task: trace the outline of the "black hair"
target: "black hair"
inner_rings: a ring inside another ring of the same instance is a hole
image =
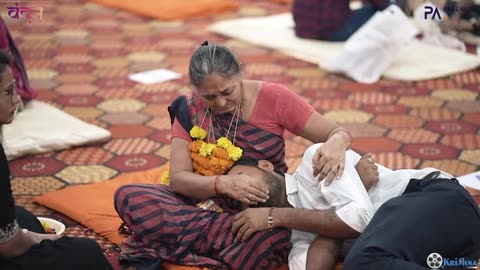
[[[10,57],[6,52],[0,50],[0,74],[2,74],[9,66],[11,58]]]
[[[251,205],[250,207],[258,208],[259,207],[279,207],[284,205],[285,191],[285,180],[284,182],[285,175],[283,172],[275,167],[273,172],[268,172],[258,167],[258,160],[248,157],[243,157],[237,161],[234,165],[241,165],[246,166],[257,167],[262,173],[262,178],[265,182],[269,188],[269,199],[264,203],[259,202],[257,205]]]
[[[250,157],[242,157],[237,161],[236,161],[235,165],[253,166],[256,167],[258,166],[258,160]],[[273,171],[278,174],[280,175],[278,176],[285,177],[285,173],[279,169],[274,166]]]

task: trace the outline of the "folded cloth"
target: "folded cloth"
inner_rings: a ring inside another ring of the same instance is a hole
[[[342,51],[323,65],[328,71],[344,73],[359,82],[366,83],[373,83],[379,80],[382,75],[393,62],[399,52],[406,44],[414,39],[418,32],[416,27],[407,17],[399,7],[395,5],[390,5],[387,9],[378,12],[366,23],[346,41]]]

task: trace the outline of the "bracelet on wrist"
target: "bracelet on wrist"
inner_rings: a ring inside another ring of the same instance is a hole
[[[220,175],[216,175],[214,179],[214,191],[217,196],[219,193],[218,188],[218,184],[220,180]]]
[[[274,226],[273,219],[273,209],[275,208],[271,207],[269,210],[268,216],[267,219],[268,230],[271,231],[273,230],[273,224]]]

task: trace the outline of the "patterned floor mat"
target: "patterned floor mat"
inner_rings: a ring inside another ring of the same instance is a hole
[[[289,6],[252,0],[244,0],[237,12],[211,18],[201,18],[185,21],[161,22],[77,0],[68,0],[61,3],[45,3],[43,21],[34,20],[31,24],[6,17],[6,21],[24,57],[32,83],[39,91],[38,99],[48,102],[85,121],[109,129],[113,135],[112,140],[105,144],[22,158],[11,162],[14,192],[18,204],[25,206],[36,214],[60,219],[68,225],[66,234],[91,237],[99,241],[113,263],[118,255],[116,248],[97,235],[71,220],[50,210],[32,203],[32,197],[67,186],[95,182],[126,172],[153,168],[165,163],[169,159],[170,147],[169,120],[166,107],[177,95],[187,91],[187,78],[150,85],[137,84],[127,79],[127,74],[157,68],[166,68],[186,74],[189,56],[204,40],[225,43],[235,51],[245,65],[247,78],[283,83],[312,103],[321,113],[351,130],[355,138],[353,149],[361,153],[372,152],[379,163],[392,168],[411,168],[436,167],[458,176],[478,170],[480,166],[480,69],[444,78],[414,83],[382,80],[372,85],[360,85],[343,77],[329,74],[313,65],[276,52],[208,33],[206,27],[214,21],[243,16],[255,16],[286,12]],[[288,135],[287,160],[291,170],[297,166],[303,151],[310,143],[306,140]],[[480,202],[480,192],[476,192],[476,199]]]

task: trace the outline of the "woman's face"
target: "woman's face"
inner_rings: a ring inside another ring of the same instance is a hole
[[[218,113],[234,113],[237,106],[241,105],[242,95],[242,76],[235,76],[231,78],[226,78],[222,76],[217,73],[212,73],[211,75],[197,86],[197,91],[201,98],[206,102],[209,107]]]
[[[16,86],[11,70],[8,66],[5,71],[0,75],[0,124],[8,124],[12,122],[14,117],[15,112],[18,104],[20,102],[20,98],[17,94],[15,90]]]

